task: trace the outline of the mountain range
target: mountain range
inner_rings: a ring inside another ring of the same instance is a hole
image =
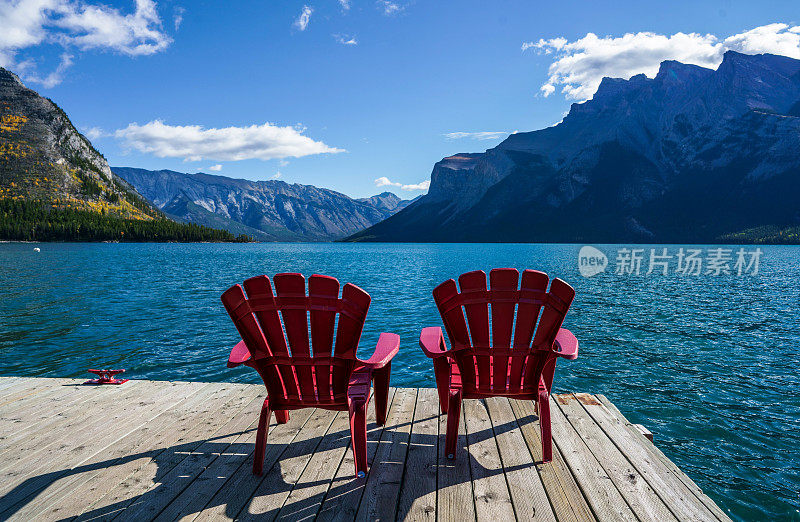
[[[156,171],[123,167],[111,170],[106,160],[74,126],[61,108],[24,85],[15,74],[0,67],[0,228],[0,239],[51,240],[244,240],[248,237],[268,241],[324,241],[342,238],[374,224],[404,208],[409,202],[387,192],[368,198],[354,199],[333,190],[279,181],[249,181],[205,174],[185,174],[168,170]]]
[[[189,174],[166,170],[155,171],[126,167],[114,167],[113,171],[133,186],[140,193],[170,217],[179,220],[227,230],[235,234],[246,234],[264,241],[329,241],[343,238],[381,221],[406,207],[410,202],[388,192],[362,199],[354,199],[336,191],[309,185],[291,184],[279,180],[253,181],[203,173]]]
[[[395,215],[348,238],[357,241],[432,241],[587,242],[722,242],[756,229],[796,227],[800,218],[800,60],[768,54],[746,55],[728,50],[717,70],[665,60],[654,79],[641,74],[627,80],[604,78],[592,100],[574,104],[560,124],[542,130],[514,133],[497,146],[482,153],[463,153],[444,158],[433,167],[429,192]]]

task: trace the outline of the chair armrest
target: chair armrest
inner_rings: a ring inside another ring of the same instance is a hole
[[[425,354],[432,359],[448,355],[450,351],[447,347],[440,327],[427,327],[422,330],[420,337],[419,344]]]
[[[557,333],[553,347],[553,351],[557,353],[557,355],[565,358],[569,360],[575,360],[578,356],[578,348],[579,344],[577,339],[568,329],[561,328]]]
[[[230,369],[231,368],[238,366],[244,363],[250,359],[251,355],[244,341],[240,341],[237,345],[235,345],[231,351],[227,365]]]
[[[366,361],[360,361],[365,367],[374,370],[380,369],[387,365],[397,353],[399,351],[400,339],[399,335],[391,333],[381,333],[374,352],[372,356]]]

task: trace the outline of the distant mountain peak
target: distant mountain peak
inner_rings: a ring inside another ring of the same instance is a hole
[[[639,73],[629,79],[603,78],[592,100],[574,104],[561,123],[541,130],[515,133],[485,153],[448,156],[434,165],[428,194],[400,213],[356,235],[354,239],[383,241],[542,241],[599,242],[710,241],[755,226],[791,226],[800,222],[800,154],[800,60],[771,54],[749,55],[729,50],[718,68],[711,69],[672,60],[662,62],[654,79]]]
[[[354,199],[333,190],[310,185],[290,184],[280,180],[254,181],[204,173],[187,174],[169,170],[154,171],[125,167],[115,167],[114,171],[134,186],[160,209],[178,219],[203,225],[226,229],[235,234],[247,234],[262,240],[301,241],[328,241],[341,238],[367,227],[393,214],[410,203],[389,191],[369,198]]]

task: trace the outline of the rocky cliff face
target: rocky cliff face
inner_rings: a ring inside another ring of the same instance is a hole
[[[0,197],[16,199],[39,200],[52,205],[86,210],[103,211],[129,218],[148,219],[160,213],[132,189],[124,180],[113,174],[104,157],[77,131],[63,111],[50,100],[25,87],[16,75],[0,67]]]
[[[441,241],[560,241],[599,242],[648,241],[712,241],[722,235],[746,228],[767,225],[791,226],[800,220],[800,60],[774,55],[748,55],[728,51],[717,71],[673,61],[663,62],[655,79],[637,75],[628,80],[605,78],[592,100],[574,105],[561,124],[537,131],[513,134],[500,145],[481,154],[461,154],[444,159],[433,168],[429,193],[395,216],[353,237],[362,240]]]
[[[154,171],[124,167],[114,167],[114,172],[125,179],[156,206],[168,214],[184,221],[226,229],[236,234],[245,233],[262,240],[293,241],[328,241],[342,238],[375,224],[405,207],[409,203],[388,192],[368,198],[356,200],[335,191],[309,185],[291,184],[278,180],[252,181],[205,174],[186,174],[168,170]]]

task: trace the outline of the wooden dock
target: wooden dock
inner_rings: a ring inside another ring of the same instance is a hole
[[[603,396],[578,393],[554,396],[552,410],[554,461],[537,465],[540,455],[539,427],[531,403],[503,399],[465,400],[457,459],[443,458],[445,417],[439,415],[435,389],[392,388],[386,427],[380,428],[368,418],[370,471],[365,479],[354,479],[347,413],[308,409],[292,412],[288,424],[271,425],[262,477],[250,474],[258,414],[266,392],[263,385],[188,382],[132,381],[120,386],[80,386],[81,380],[0,377],[0,520],[214,520],[218,519],[361,520],[553,520],[564,521],[589,520],[729,520],[725,513],[667,458]]]

